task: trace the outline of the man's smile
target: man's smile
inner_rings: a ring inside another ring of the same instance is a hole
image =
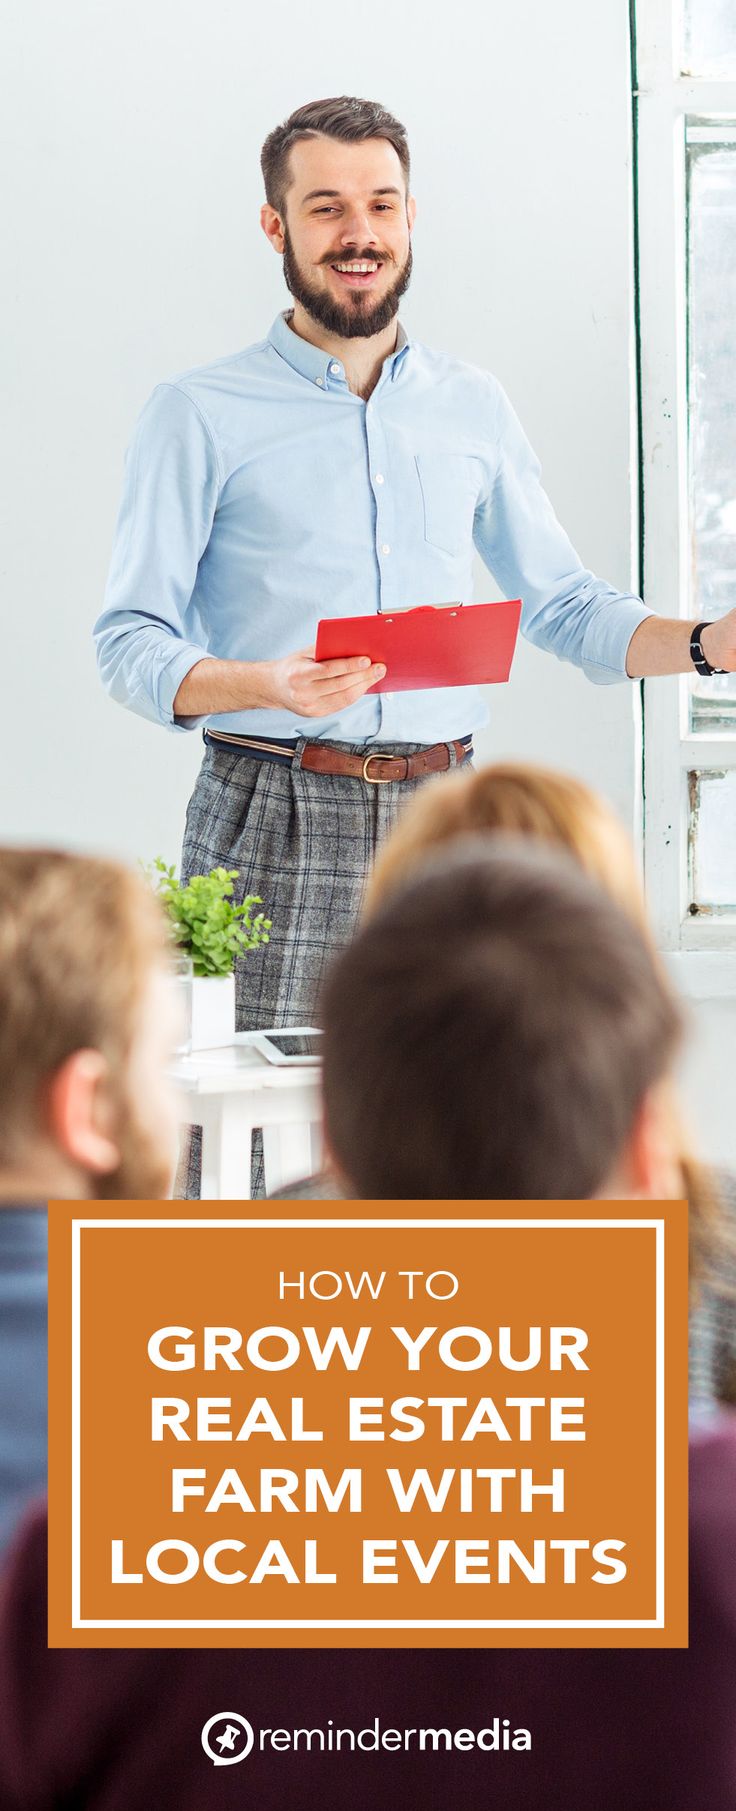
[[[329,266],[345,286],[353,289],[370,288],[378,277],[383,264],[383,259],[345,259],[331,262]]]
[[[283,226],[283,275],[291,295],[312,319],[328,332],[339,337],[372,337],[385,329],[396,317],[399,299],[408,286],[412,264],[410,235],[397,230],[397,248],[382,243],[382,235],[370,225],[364,239],[345,225],[341,227],[332,221],[322,240],[321,221],[311,244],[305,243],[302,264],[298,259],[286,221]]]

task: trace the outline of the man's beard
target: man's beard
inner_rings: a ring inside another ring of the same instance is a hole
[[[380,301],[371,306],[367,293],[359,290],[346,292],[344,304],[337,302],[326,292],[311,287],[296,260],[288,228],[284,225],[283,271],[286,284],[291,294],[303,307],[313,320],[329,333],[344,338],[371,337],[390,325],[398,310],[399,301],[409,286],[412,268],[412,251],[410,243],[406,260],[393,285]],[[356,252],[351,256],[364,262],[375,256],[370,252],[361,255]]]

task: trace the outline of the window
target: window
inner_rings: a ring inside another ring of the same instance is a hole
[[[736,0],[636,0],[636,81],[642,437],[644,592],[647,602],[661,614],[709,621],[736,605],[736,64]],[[662,946],[669,949],[736,948],[736,676],[701,679],[695,673],[675,683],[645,685],[645,852],[650,901]]]

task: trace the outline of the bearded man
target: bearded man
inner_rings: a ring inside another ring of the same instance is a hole
[[[468,599],[475,547],[505,593],[523,598],[522,630],[534,643],[578,664],[596,682],[688,669],[697,655],[701,670],[736,669],[736,612],[710,626],[663,620],[584,569],[541,488],[539,465],[498,382],[486,373],[408,338],[396,311],[410,279],[414,210],[406,129],[380,105],[345,96],[303,105],[268,136],[261,154],[266,193],[260,224],[280,257],[293,304],[259,344],[157,387],[143,414],[132,446],[105,608],[95,630],[102,681],[116,700],[181,733],[204,725],[205,757],[188,812],[182,863],[184,877],[220,865],[239,869],[241,889],[262,894],[274,927],[258,962],[238,965],[238,1023],[251,1028],[311,1022],[325,965],[352,934],[375,845],[391,827],[401,801],[429,776],[465,762],[488,711],[480,689],[372,692],[385,670],[366,658],[314,661],[317,621]],[[184,1192],[197,1193],[196,1148]]]
[[[118,864],[49,849],[0,849],[0,1483],[0,1555],[27,1500],[44,1487],[46,1475],[47,1200],[52,1199],[156,1199],[169,1191],[176,1153],[177,1108],[166,1069],[176,1043],[178,1021],[162,910],[140,878]]]

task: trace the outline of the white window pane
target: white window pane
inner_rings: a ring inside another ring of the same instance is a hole
[[[736,72],[736,6],[733,0],[684,0],[684,40],[683,71],[698,76],[726,77]]]
[[[691,728],[694,732],[718,734],[724,731],[732,732],[736,727],[736,675],[706,678],[696,674],[690,682],[691,705],[690,720]]]
[[[691,900],[695,908],[701,910],[736,910],[736,770],[724,772],[694,772],[690,774],[691,826]]]
[[[705,128],[696,128],[697,142],[689,142],[688,161],[688,367],[692,614],[702,620],[712,620],[736,605],[736,348],[733,337],[736,318],[736,126],[732,127],[734,142],[704,143]],[[736,725],[736,678],[694,679],[692,689],[692,722],[694,729]],[[722,138],[724,126],[716,128]]]

